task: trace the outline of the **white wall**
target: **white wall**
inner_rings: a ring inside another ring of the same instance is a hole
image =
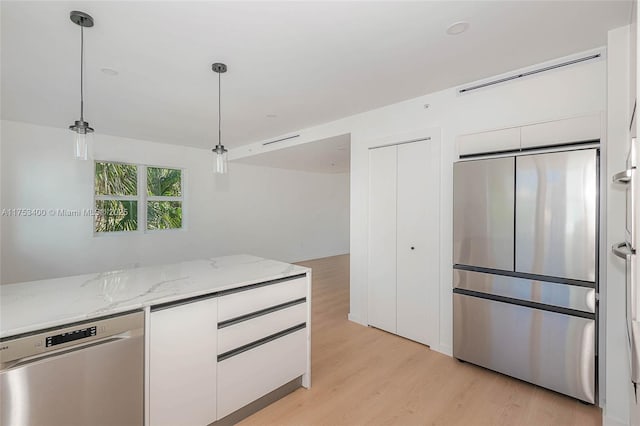
[[[403,140],[407,135],[428,134],[430,128],[441,128],[441,167],[442,173],[440,206],[441,242],[440,283],[440,332],[439,345],[434,349],[450,354],[452,345],[452,165],[455,158],[455,137],[461,134],[520,125],[597,112],[604,113],[606,106],[606,60],[601,60],[573,66],[458,96],[456,91],[452,88],[296,132],[300,137],[285,144],[289,146],[340,134],[351,133],[351,260],[350,319],[367,325],[367,276],[368,148],[377,144],[379,140]],[[258,142],[234,150],[230,154],[235,158],[255,154],[266,148]]]
[[[227,254],[247,253],[291,262],[349,252],[349,175],[311,173],[231,163],[229,176],[214,176],[211,170],[212,159],[210,151],[96,134],[95,159],[181,167],[186,169],[185,212],[186,230],[94,236],[91,217],[1,217],[2,239],[2,283],[7,283],[114,269],[139,264],[153,264]],[[71,135],[68,130],[3,121],[1,131],[1,208],[83,209],[93,207],[93,190],[92,163],[71,160]]]

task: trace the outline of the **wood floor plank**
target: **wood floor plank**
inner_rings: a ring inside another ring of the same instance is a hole
[[[436,425],[558,426],[586,426],[602,424],[601,409],[583,404],[573,399],[485,369],[456,361],[425,346],[376,329],[359,325],[347,320],[349,305],[349,255],[344,255],[299,263],[313,269],[312,318],[312,386],[310,390],[300,389],[244,420],[240,425],[399,425],[403,426]]]

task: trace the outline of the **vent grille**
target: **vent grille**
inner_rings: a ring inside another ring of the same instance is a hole
[[[299,133],[298,135],[294,135],[286,137],[271,141],[265,142],[262,145],[264,146],[279,142],[296,138],[300,136]]]
[[[563,62],[547,66],[501,78],[483,83],[463,88],[458,90],[458,94],[465,94],[471,91],[507,82],[556,69],[576,64],[598,59],[602,57],[602,53],[598,53],[587,56]]]

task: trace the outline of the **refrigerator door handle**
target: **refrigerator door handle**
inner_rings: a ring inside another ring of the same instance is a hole
[[[630,247],[629,246],[626,242],[620,242],[622,243],[617,243],[612,246],[611,248],[613,253],[618,257],[627,260],[631,255],[635,254],[635,250]]]
[[[614,183],[618,183],[625,184],[629,183],[631,181],[632,173],[632,169],[628,169],[614,174],[612,179]]]

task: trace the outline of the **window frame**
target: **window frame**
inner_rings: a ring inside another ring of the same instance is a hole
[[[159,232],[163,233],[181,231],[186,231],[186,196],[185,192],[186,168],[177,166],[163,166],[147,164],[133,163],[121,161],[103,160],[95,159],[93,162],[92,186],[93,200],[93,210],[97,209],[97,201],[109,200],[130,201],[137,201],[137,229],[130,231],[96,231],[96,220],[94,215],[92,222],[93,237],[123,235],[150,234]],[[135,166],[137,175],[136,183],[137,187],[136,189],[137,195],[133,196],[111,195],[97,195],[95,175],[97,163],[102,163],[121,164]],[[147,206],[149,201],[174,201],[181,202],[182,218],[181,228],[157,229],[147,229]],[[180,197],[164,196],[149,196],[147,184],[147,168],[155,168],[176,170],[180,170]]]

